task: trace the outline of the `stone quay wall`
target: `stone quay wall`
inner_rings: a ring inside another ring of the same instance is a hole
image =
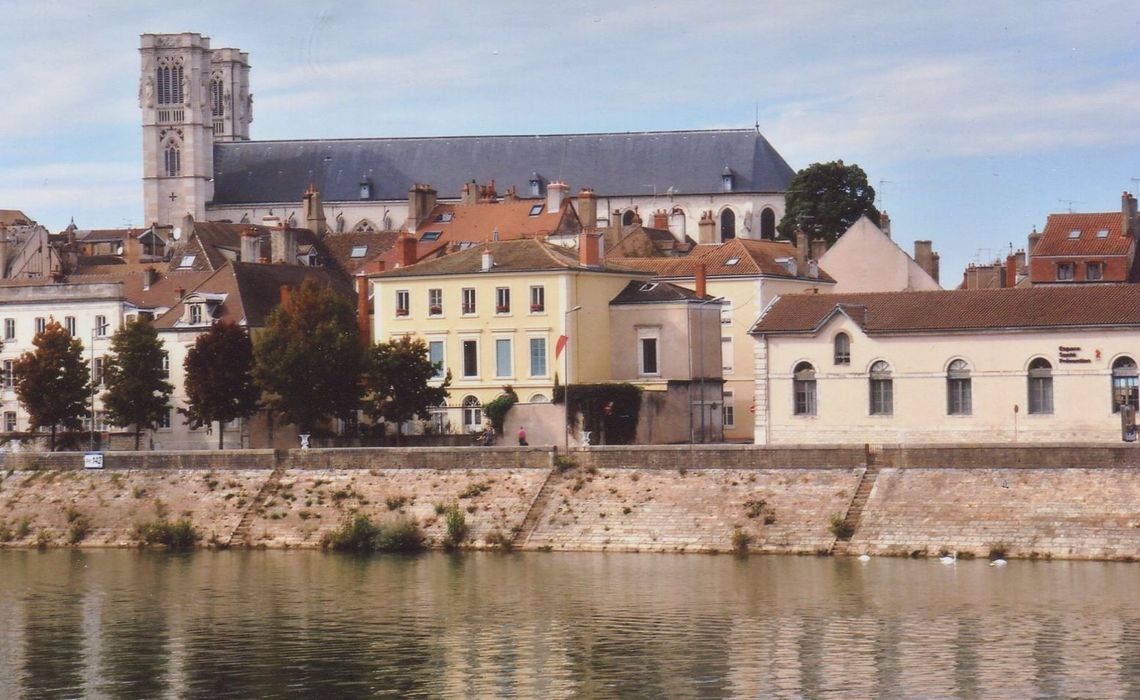
[[[0,546],[133,546],[136,525],[160,518],[190,518],[208,546],[317,547],[323,534],[358,512],[380,521],[414,519],[437,547],[444,538],[443,507],[458,503],[471,529],[470,547],[539,550],[695,552],[817,553],[932,556],[944,551],[980,556],[1003,550],[1008,558],[1140,559],[1140,449],[1126,445],[1056,445],[760,447],[744,446],[589,447],[564,454],[542,447],[378,448],[177,452],[107,452],[103,469],[85,469],[82,453],[8,453],[0,469]],[[835,540],[833,520],[853,524],[851,540]],[[86,534],[75,542],[75,521],[85,522]]]

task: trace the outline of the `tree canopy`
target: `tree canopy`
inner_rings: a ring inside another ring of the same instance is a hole
[[[880,214],[874,204],[875,190],[868,184],[866,173],[856,164],[847,165],[841,160],[831,162],[812,164],[795,175],[786,194],[785,213],[778,226],[779,235],[790,239],[797,229],[803,230],[812,239],[824,238],[830,246],[865,213],[876,225],[880,224]]]
[[[192,429],[218,422],[218,449],[224,449],[224,424],[238,418],[246,418],[257,411],[260,392],[252,378],[253,350],[249,335],[243,327],[228,321],[221,321],[211,326],[210,330],[198,336],[184,360],[185,379],[184,383],[188,407],[180,410]]]
[[[89,364],[83,357],[83,346],[80,340],[71,336],[58,322],[51,320],[33,339],[34,350],[26,352],[17,359],[13,366],[13,379],[18,400],[27,412],[31,431],[46,427],[51,427],[51,450],[55,451],[57,427],[78,430],[82,425],[82,418],[88,412],[90,397],[90,383]]]
[[[134,320],[120,327],[111,338],[111,352],[106,359],[105,378],[107,390],[102,397],[110,422],[121,427],[134,426],[135,449],[138,449],[142,431],[156,428],[169,417],[169,398],[174,388],[167,379],[168,369],[166,365],[162,341],[151,324],[145,320]]]
[[[292,294],[287,305],[277,307],[268,317],[265,328],[254,337],[254,380],[266,391],[265,404],[307,434],[331,417],[345,417],[359,407],[361,390],[360,378],[363,355],[352,304],[332,290],[310,279]]]
[[[438,405],[446,399],[451,380],[450,370],[439,385],[430,384],[439,369],[430,359],[425,341],[406,335],[393,341],[374,344],[370,349],[365,372],[365,412],[375,420],[386,420],[397,424],[397,440],[400,434],[400,424],[415,417],[427,420],[430,416],[430,407]]]

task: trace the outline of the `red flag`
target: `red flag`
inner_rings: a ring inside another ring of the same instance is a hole
[[[555,359],[557,360],[565,347],[568,341],[568,336],[564,335],[560,335],[557,340],[556,343]]]

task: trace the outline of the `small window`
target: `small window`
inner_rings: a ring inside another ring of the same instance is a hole
[[[3,388],[10,389],[14,387],[14,360],[3,360]]]
[[[6,318],[4,321],[4,341],[13,341],[16,337],[16,323],[14,318]]]
[[[726,209],[721,213],[720,220],[721,241],[727,241],[736,237],[736,216],[732,209]]]
[[[160,413],[155,427],[160,430],[169,430],[171,427],[171,411],[169,408]]]
[[[92,366],[92,381],[94,385],[99,386],[103,384],[104,374],[104,358],[100,357],[94,358]]]
[[[1097,262],[1090,262],[1086,264],[1086,281],[1099,281],[1103,280],[1103,263]]]
[[[496,290],[496,313],[502,314],[509,313],[511,309],[510,288],[506,287],[498,287]]]
[[[357,246],[353,246],[351,250],[350,257],[356,259],[365,257],[367,253],[368,249],[368,245],[359,245]]]
[[[957,359],[950,363],[947,374],[947,415],[970,415],[972,411],[972,394],[970,370],[965,360]]]
[[[463,376],[469,378],[478,377],[478,348],[477,341],[473,340],[465,340],[462,342],[463,358]]]
[[[740,261],[740,257],[732,257],[725,262],[725,266],[733,266],[737,265]]]
[[[43,317],[36,317],[34,323],[35,332],[37,335],[44,332],[46,328],[46,319]]]
[[[869,414],[874,415],[893,415],[893,381],[889,364],[884,361],[877,361],[870,367],[869,386],[870,393]]]
[[[1138,393],[1138,374],[1136,362],[1130,357],[1123,356],[1113,362],[1111,379],[1112,397],[1112,409],[1114,413],[1119,411],[1121,406],[1126,404],[1140,410],[1140,393]]]
[[[543,286],[530,286],[530,311],[533,313],[541,313],[545,311],[545,295]]]
[[[196,259],[196,255],[191,254],[182,256],[178,268],[181,269],[190,269],[194,266]]]
[[[8,411],[4,413],[4,430],[9,433],[16,432],[17,428],[17,414],[13,411]]]
[[[408,316],[410,312],[410,296],[408,290],[396,290],[396,301],[395,308],[397,316]]]
[[[1109,234],[1109,229],[1099,229],[1096,234],[1096,238],[1107,238]]]
[[[200,325],[203,321],[203,305],[199,303],[194,303],[189,306],[189,321],[190,325]]]
[[[1081,229],[1072,229],[1068,234],[1068,239],[1079,239],[1081,234]]]
[[[835,336],[834,343],[834,365],[850,365],[850,339],[848,335],[844,333],[840,333]]]
[[[434,371],[431,379],[442,379],[446,376],[446,371],[444,363],[444,341],[437,340],[433,340],[428,342],[429,359],[433,365]]]
[[[1071,263],[1057,263],[1057,280],[1062,281],[1071,281],[1074,277],[1074,272],[1075,264],[1070,262]]]
[[[434,218],[434,223],[448,223],[452,221],[454,216],[452,212],[443,212]],[[430,233],[434,233],[438,235],[442,232],[427,232]]]
[[[1043,358],[1036,358],[1029,364],[1028,379],[1028,414],[1050,414],[1054,413],[1053,404],[1053,395],[1052,372],[1051,364]]]
[[[532,205],[529,214],[531,216],[538,216],[543,210],[544,206],[543,202]]]
[[[435,241],[439,239],[442,235],[442,231],[426,231],[420,238],[421,242],[426,242]]]
[[[433,289],[429,289],[428,294],[429,315],[434,316],[442,315],[443,311],[442,300],[442,289],[435,288]]]
[[[77,335],[77,324],[76,317],[72,316],[66,316],[65,319],[65,328],[68,334],[73,337]]]
[[[793,380],[793,407],[795,415],[817,415],[816,379],[816,374],[813,366],[806,362],[801,362],[794,367]]]
[[[732,336],[722,336],[722,373],[731,375],[734,371],[734,348]]]
[[[461,310],[463,315],[472,315],[476,313],[476,290],[473,288],[463,288],[461,294],[462,299]]]
[[[731,428],[735,426],[735,417],[734,394],[732,391],[725,391],[723,394],[723,423],[725,428]]]
[[[102,338],[107,336],[109,328],[107,321],[107,317],[104,315],[97,315],[95,318],[95,324],[94,328],[96,337]]]
[[[638,331],[639,357],[639,373],[643,375],[660,375],[660,357],[659,332],[655,329],[643,329]]]
[[[160,360],[161,364],[161,368],[163,376],[168,377],[170,376],[170,371],[171,367],[170,362],[170,355],[168,351],[164,351],[161,356]]]

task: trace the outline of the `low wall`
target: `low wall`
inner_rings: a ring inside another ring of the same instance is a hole
[[[571,469],[549,448],[486,447],[106,453],[103,470],[83,470],[83,454],[6,454],[0,476],[0,546],[67,545],[79,515],[89,524],[82,546],[132,545],[134,527],[159,516],[192,518],[207,543],[264,546],[318,546],[321,535],[357,511],[381,520],[414,518],[437,545],[443,538],[442,506],[455,502],[464,510],[475,547],[508,540],[525,549],[660,551],[726,551],[745,543],[751,552],[815,552],[832,550],[831,520],[856,509],[866,495],[853,537],[841,551],[888,555],[937,554],[941,549],[981,555],[1002,547],[1010,556],[1127,559],[1140,556],[1140,448],[1112,445],[938,447],[858,446],[779,448],[716,445],[687,447],[600,447],[570,451]]]

